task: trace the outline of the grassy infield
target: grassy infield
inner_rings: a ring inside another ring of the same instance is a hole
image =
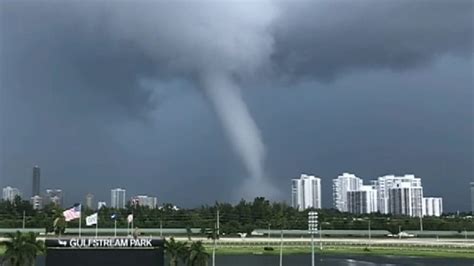
[[[444,249],[438,248],[427,249],[391,247],[373,247],[368,250],[361,247],[351,247],[341,246],[337,247],[331,246],[323,249],[322,254],[341,255],[361,255],[384,256],[413,256],[422,257],[445,258],[457,258],[474,259],[474,251],[471,249],[456,249],[448,248]],[[216,250],[216,254],[223,255],[247,255],[251,254],[266,255],[279,255],[279,247],[274,245],[274,251],[264,251],[263,246],[241,246],[237,247],[220,247]],[[284,247],[283,251],[284,255],[299,254],[309,254],[311,251],[308,246],[302,247]],[[4,254],[5,250],[4,246],[0,246],[0,256]],[[212,250],[212,246],[206,246],[209,253]],[[315,246],[315,252],[320,253],[319,248]]]

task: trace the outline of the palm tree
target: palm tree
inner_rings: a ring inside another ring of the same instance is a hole
[[[203,246],[202,241],[198,241],[192,243],[189,249],[189,254],[188,265],[191,266],[205,266],[208,264],[208,260],[210,256],[206,251],[205,247]]]
[[[44,247],[42,242],[37,240],[37,236],[35,233],[31,232],[27,234],[23,234],[18,230],[15,234],[11,233],[7,234],[8,241],[3,242],[6,248],[4,259],[9,265],[16,266],[27,266],[34,265],[35,260],[38,253],[44,251]]]
[[[185,263],[188,257],[188,247],[187,242],[177,242],[172,236],[169,241],[165,241],[165,247],[166,253],[169,258],[169,265],[172,266],[177,266],[178,264],[178,260],[180,259]]]

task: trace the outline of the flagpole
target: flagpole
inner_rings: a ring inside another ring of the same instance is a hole
[[[81,223],[82,219],[82,207],[80,210],[79,225],[79,239],[81,236],[81,227],[82,221]]]

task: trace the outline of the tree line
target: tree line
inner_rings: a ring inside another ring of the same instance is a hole
[[[217,202],[213,205],[204,205],[197,208],[177,209],[171,204],[165,204],[158,208],[153,209],[142,206],[135,206],[128,203],[124,209],[116,209],[105,207],[98,210],[99,228],[110,228],[114,226],[114,222],[111,218],[112,214],[116,214],[118,227],[127,228],[127,215],[134,214],[134,227],[145,228],[200,228],[203,233],[214,230],[217,222],[217,215],[219,211],[219,234],[232,235],[239,233],[250,233],[256,229],[294,229],[307,230],[307,223],[308,211],[299,211],[285,203],[277,202],[272,202],[262,197],[258,197],[251,201],[241,200],[238,204],[221,203]],[[78,220],[66,223],[61,212],[65,210],[53,204],[46,205],[40,210],[34,210],[30,203],[18,197],[12,202],[6,201],[0,201],[0,228],[21,228],[24,222],[26,228],[44,228],[48,232],[56,231],[58,233],[68,227],[77,228]],[[400,226],[405,230],[420,230],[420,219],[416,217],[398,216],[376,213],[360,215],[340,212],[334,209],[318,209],[318,221],[323,229],[358,230],[367,230],[369,223],[372,230],[387,230],[393,233],[397,233]],[[423,230],[474,231],[474,221],[465,214],[458,215],[444,215],[440,217],[423,217]],[[85,225],[85,217],[96,212],[97,210],[83,209],[82,224]]]

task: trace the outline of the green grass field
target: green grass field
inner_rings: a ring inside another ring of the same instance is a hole
[[[359,255],[382,256],[406,256],[427,257],[450,258],[459,258],[474,259],[474,253],[472,249],[420,249],[391,247],[378,247],[367,249],[360,247],[346,247],[342,246],[340,247],[327,247],[322,250],[322,254],[341,255],[346,254]],[[262,246],[258,247],[254,246],[249,246],[245,247],[220,247],[216,249],[216,254],[223,255],[246,255],[250,254],[261,255],[279,255],[279,247],[275,246],[273,251],[265,251]],[[311,253],[311,249],[308,247],[284,247],[283,252],[284,255],[299,254],[307,254]],[[208,253],[212,251],[212,246],[207,246]],[[315,247],[315,252],[320,253],[319,247]]]

